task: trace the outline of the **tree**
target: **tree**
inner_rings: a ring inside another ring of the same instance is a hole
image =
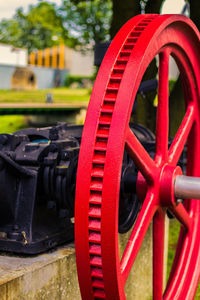
[[[198,29],[200,30],[200,19],[199,15],[200,9],[200,4],[199,0],[188,0],[188,2],[190,5],[190,16],[191,20],[195,23]]]
[[[176,131],[177,131],[178,127],[180,124],[180,120],[184,115],[185,111],[184,98],[181,79],[179,76],[175,83],[173,89],[170,94],[170,100],[169,98],[170,104],[170,123],[172,124],[170,132],[173,137]],[[187,2],[189,3],[190,7],[190,17],[200,31],[200,17],[199,19],[200,4],[199,0],[188,0]]]
[[[9,43],[16,47],[24,47],[29,49],[29,51],[36,49],[41,49],[47,47],[51,47],[62,42],[71,47],[75,47],[79,44],[82,49],[87,49],[88,45],[103,41],[109,38],[109,31],[112,12],[112,5],[111,0],[106,1],[96,0],[88,1],[64,0],[60,7],[58,7],[45,1],[40,2],[35,6],[30,6],[28,13],[24,13],[22,8],[18,9],[13,19],[0,21],[0,41],[4,43]]]
[[[22,47],[21,43],[20,42],[21,28],[19,28],[19,26],[18,22],[14,19],[12,20],[2,20],[0,24],[0,39],[1,43],[4,43],[11,44],[16,47]]]
[[[46,47],[52,47],[53,45],[57,45],[61,42],[66,41],[70,46],[77,42],[75,38],[69,38],[67,29],[63,27],[62,18],[58,14],[54,5],[44,1],[35,6],[30,6],[27,14],[23,11],[22,7],[18,9],[12,20],[3,20],[0,24],[0,41],[6,43],[12,44],[16,47],[25,47],[30,51],[34,49],[42,49]]]
[[[101,42],[107,40],[109,37],[110,20],[111,20],[112,11],[111,9],[112,5],[110,0],[106,1],[98,0],[76,1],[78,0],[64,0],[59,10],[61,16],[63,21],[63,25],[70,35],[74,35],[78,39],[78,43],[85,49],[89,45]]]
[[[136,1],[128,0],[119,1],[117,0],[112,0],[113,4],[113,14],[110,32],[111,34],[111,38],[113,38],[117,32],[127,20],[136,15],[142,12],[149,13],[160,13],[161,7],[165,0],[141,0],[143,1],[135,0]],[[178,78],[170,94],[170,125],[171,123],[170,133],[173,137],[180,123],[181,118],[184,114],[184,108],[183,93],[181,80],[182,79]],[[146,97],[143,106],[143,114],[146,114],[143,117],[143,122],[145,119],[145,125],[153,129],[152,123],[156,123],[155,120],[152,122],[152,118],[155,114],[154,109],[152,103],[155,94],[153,93]],[[190,17],[195,24],[200,31],[200,17],[199,19],[200,4],[199,0],[186,0],[190,5]],[[154,60],[147,70],[145,74],[143,79],[155,78],[157,74],[157,70],[156,65]]]
[[[131,18],[139,14],[144,13],[159,13],[163,2],[163,0],[142,0],[144,1],[137,0],[133,1],[127,0],[120,1],[116,0],[112,0],[113,6],[113,10],[112,21],[110,31],[111,38],[115,38],[114,37],[118,31],[123,25],[126,22]],[[149,92],[144,101],[139,95],[138,100],[139,98],[138,104],[137,115],[136,117],[138,122],[140,122],[154,131],[155,127],[155,119],[152,123],[153,116],[155,116],[155,109],[153,105],[153,101],[157,92],[155,91],[150,93]],[[149,66],[146,71],[142,80],[146,80],[155,78],[157,74],[157,69],[156,60],[154,59]]]
[[[128,21],[131,18],[141,13],[160,13],[161,6],[164,0],[141,0],[143,1],[138,0],[134,0],[134,1],[130,0],[126,0],[120,1],[116,0],[112,0],[113,6],[113,10],[112,21],[110,31],[111,38],[113,38],[121,27],[122,27],[124,23]]]

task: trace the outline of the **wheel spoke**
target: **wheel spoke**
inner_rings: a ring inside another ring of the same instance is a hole
[[[128,242],[121,260],[121,270],[124,281],[125,283],[127,279],[138,252],[142,243],[147,230],[155,212],[156,208],[156,199],[155,195],[151,192],[148,192],[145,200],[142,206],[141,210],[139,214]]]
[[[194,121],[194,109],[193,105],[189,105],[191,106],[188,106],[186,113],[182,122],[174,139],[169,150],[169,162],[175,165],[177,164],[183,150],[183,149],[188,137]]]
[[[126,141],[126,149],[129,154],[133,160],[137,167],[141,172],[148,182],[151,182],[157,172],[158,171],[154,161],[152,159],[133,133],[129,127],[127,134]]]
[[[164,272],[163,268],[164,264],[164,246],[165,226],[165,212],[161,210],[158,210],[155,214],[153,220],[153,299],[160,300],[162,300],[163,288],[163,278]]]
[[[191,229],[191,224],[192,222],[190,217],[187,211],[181,202],[178,206],[170,208],[170,210],[179,222],[189,231],[190,227]]]
[[[157,110],[156,133],[156,154],[155,158],[156,162],[165,161],[166,161],[167,157],[168,149],[168,142],[169,120],[169,82],[168,78],[169,68],[169,52],[166,50],[159,54],[159,69],[158,92],[158,105]]]

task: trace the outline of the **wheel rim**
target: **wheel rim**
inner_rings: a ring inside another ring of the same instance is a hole
[[[199,34],[196,28],[190,20],[182,16],[140,15],[127,22],[114,39],[103,61],[94,86],[83,132],[77,175],[75,214],[75,235],[77,266],[82,299],[107,299],[111,300],[126,299],[124,289],[127,278],[150,222],[153,220],[153,299],[192,299],[199,279],[200,249],[199,202],[195,200],[187,200],[185,206],[181,204],[176,205],[173,197],[165,196],[169,189],[172,189],[174,173],[181,173],[176,166],[186,141],[188,145],[188,162],[187,175],[200,176],[200,163],[198,159],[200,143],[199,106],[199,72],[200,68],[197,56],[199,49]],[[156,155],[153,161],[133,134],[128,126],[134,100],[142,77],[148,65],[157,54],[159,54],[159,78],[157,118],[156,129]],[[137,184],[138,190],[145,187],[147,192],[140,212],[127,245],[121,263],[119,258],[118,239],[118,211],[121,167],[125,147],[140,172]],[[173,56],[180,70],[183,83],[186,105],[186,114],[168,152],[168,63],[170,55]],[[163,295],[163,263],[164,241],[164,224],[166,208],[170,209],[183,226],[179,238],[176,254],[167,287]],[[166,179],[169,184],[168,189],[165,183]]]

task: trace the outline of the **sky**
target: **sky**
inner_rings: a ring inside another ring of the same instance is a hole
[[[22,7],[26,10],[27,10],[29,5],[33,4],[34,5],[38,3],[40,1],[38,0],[0,0],[0,21],[4,18],[12,18],[17,8]],[[163,6],[163,13],[180,13],[181,11],[181,9],[185,1],[183,0],[166,0]],[[50,2],[55,3],[59,5],[62,1],[63,0],[51,0],[47,2]]]
[[[17,8],[22,7],[26,10],[27,10],[29,5],[34,5],[41,1],[38,0],[0,0],[0,20],[2,20],[4,18],[12,18]],[[62,1],[63,0],[51,0],[47,2],[50,2],[55,3],[59,5]]]

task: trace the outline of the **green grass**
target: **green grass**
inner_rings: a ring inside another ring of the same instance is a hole
[[[8,116],[0,116],[0,134],[3,133],[12,133],[16,131],[24,128],[27,127],[26,118],[24,116],[20,115],[10,115]]]
[[[174,258],[176,247],[178,239],[180,227],[179,223],[174,219],[170,219],[169,230],[169,234],[168,251],[168,257],[167,274],[167,278],[169,278],[169,275]]]
[[[48,93],[52,93],[53,95],[53,102],[56,103],[61,103],[88,102],[90,97],[91,90],[89,89],[80,89],[60,88],[56,88],[54,89],[39,90],[27,91],[22,91],[4,90],[0,90],[0,103],[6,103],[11,102],[9,103],[15,102],[13,103],[19,102],[36,103],[40,102],[41,103],[45,103],[46,99],[46,94]]]
[[[46,93],[53,93],[53,103],[77,103],[88,103],[90,98],[91,90],[89,89],[81,89],[59,88],[53,89],[40,90],[26,91],[1,90],[0,91],[0,103],[40,103],[46,103]],[[11,115],[1,116],[0,114],[0,133],[12,133],[22,128],[27,127],[27,120],[24,116],[18,115]]]

